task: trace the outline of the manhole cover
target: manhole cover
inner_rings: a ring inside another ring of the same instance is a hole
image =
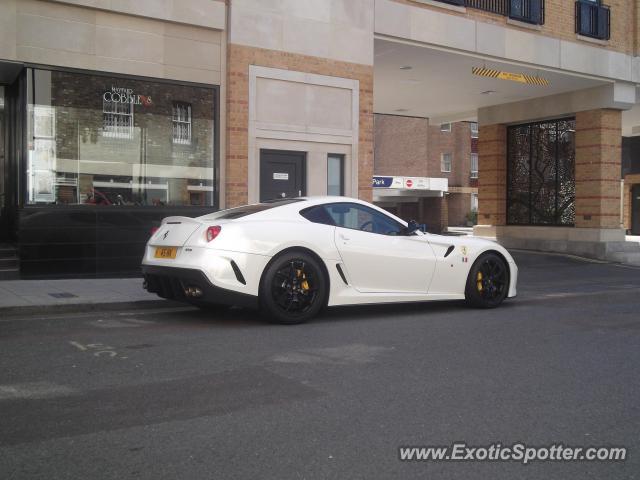
[[[60,293],[49,293],[48,295],[55,298],[74,298],[78,296],[71,293],[66,292],[62,292]]]

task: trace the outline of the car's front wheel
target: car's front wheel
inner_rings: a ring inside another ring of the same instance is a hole
[[[468,303],[473,307],[486,308],[494,308],[500,305],[507,296],[509,287],[509,267],[502,257],[492,252],[488,252],[480,256],[472,266],[466,283],[465,296]]]
[[[259,295],[261,309],[274,321],[284,324],[295,324],[307,321],[317,315],[325,305],[328,292],[328,284],[321,266],[314,257],[304,252],[291,251],[283,254],[274,259],[267,267],[263,275]]]

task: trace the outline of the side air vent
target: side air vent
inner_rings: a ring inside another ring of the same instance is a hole
[[[345,285],[348,285],[348,282],[344,273],[340,265],[341,264],[336,264],[336,268]]]
[[[449,246],[444,256],[445,258],[449,256],[453,251],[455,248],[456,247],[452,245],[450,246]]]
[[[241,284],[246,285],[246,281],[239,268],[237,264],[232,260],[230,263],[233,270],[235,274],[236,278]]]

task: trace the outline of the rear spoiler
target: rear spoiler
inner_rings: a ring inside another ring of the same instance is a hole
[[[167,217],[163,219],[161,223],[164,225],[165,224],[202,224],[204,223],[196,218],[180,216],[174,216],[170,217]]]

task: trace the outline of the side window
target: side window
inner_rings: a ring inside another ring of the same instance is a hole
[[[385,235],[402,235],[404,230],[402,225],[386,215],[363,205],[347,203],[338,203],[334,204],[325,205],[326,210],[336,226],[356,230]]]
[[[303,210],[299,213],[310,222],[329,225],[334,226],[335,224],[333,219],[327,212],[323,204],[318,206],[310,207]]]

